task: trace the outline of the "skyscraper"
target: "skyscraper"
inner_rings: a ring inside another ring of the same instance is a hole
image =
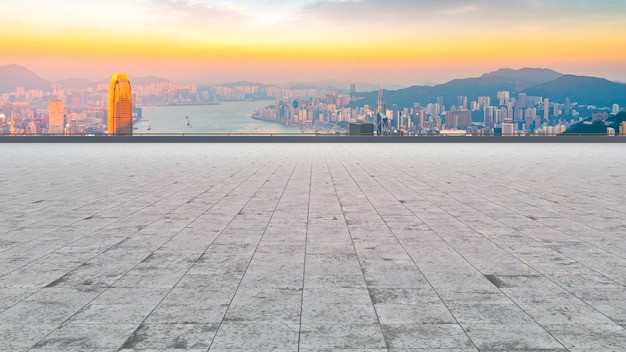
[[[48,134],[63,134],[64,130],[64,105],[62,100],[49,100],[49,111]]]
[[[110,83],[108,99],[108,135],[132,135],[132,103],[131,86],[128,77],[125,73],[115,73],[112,77]]]
[[[383,92],[383,91],[382,87],[379,91],[377,102],[377,113],[386,113],[386,103]]]
[[[388,124],[388,118],[386,114],[386,102],[383,94],[383,90],[381,86],[378,96],[377,104],[376,123],[376,129],[378,135],[383,135],[387,134]]]

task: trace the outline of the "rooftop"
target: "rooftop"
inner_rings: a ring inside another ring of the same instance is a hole
[[[517,351],[624,351],[626,338],[626,144],[353,144],[347,143],[113,144],[0,144],[0,350],[83,351],[153,350],[318,352]]]

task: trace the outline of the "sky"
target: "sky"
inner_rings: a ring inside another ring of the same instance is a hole
[[[518,0],[513,2],[496,0],[218,0],[0,0],[0,65],[15,64],[26,66],[43,78],[52,81],[72,78],[105,79],[115,72],[125,72],[132,76],[156,75],[181,83],[213,84],[244,80],[268,83],[306,82],[331,79],[402,85],[443,83],[455,78],[475,77],[502,68],[538,67],[555,69],[561,73],[594,76],[626,82],[626,0]]]

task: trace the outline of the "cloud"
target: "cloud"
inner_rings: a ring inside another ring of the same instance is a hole
[[[453,23],[460,19],[464,21],[478,23],[485,20],[492,21],[496,23],[527,22],[532,22],[540,20],[565,20],[574,18],[578,19],[587,16],[592,16],[605,18],[622,17],[626,9],[626,0],[603,0],[595,1],[573,0],[523,0],[512,2],[505,2],[498,0],[362,0],[320,0],[303,7],[301,15],[336,21],[349,21],[355,23],[373,24],[377,21],[393,25],[423,21],[430,23],[437,22],[442,24]]]

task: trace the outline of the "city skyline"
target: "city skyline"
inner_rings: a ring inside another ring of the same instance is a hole
[[[596,76],[618,81],[626,81],[626,53],[615,49],[626,46],[626,39],[621,34],[626,23],[622,15],[626,10],[626,1],[523,1],[503,7],[500,3],[488,0],[472,1],[387,1],[373,0],[351,1],[170,1],[120,0],[105,4],[93,1],[64,0],[53,4],[46,1],[32,0],[0,4],[0,17],[5,45],[0,65],[16,63],[31,68],[50,80],[72,77],[98,80],[116,71],[133,72],[135,76],[156,75],[180,82],[213,83],[242,80],[282,83],[297,81],[334,79],[381,82],[400,85],[442,83],[455,78],[475,76],[501,68],[546,67],[565,73]]]

